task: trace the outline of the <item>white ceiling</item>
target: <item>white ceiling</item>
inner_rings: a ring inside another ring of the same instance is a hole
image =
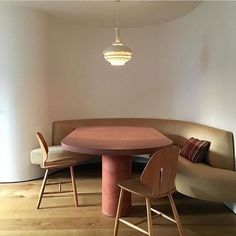
[[[7,1],[11,4],[39,9],[53,16],[59,17],[70,21],[82,26],[97,27],[115,27],[116,23],[116,11],[117,3],[109,0],[103,1],[56,1],[53,0],[49,1]],[[123,28],[147,26],[154,25],[170,21],[185,15],[194,10],[201,1],[119,1],[119,25]]]

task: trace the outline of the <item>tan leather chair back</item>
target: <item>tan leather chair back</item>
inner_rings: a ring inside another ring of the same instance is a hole
[[[152,190],[153,195],[161,195],[175,190],[175,179],[176,175],[177,163],[179,152],[179,147],[174,146],[176,147],[173,147],[162,149],[153,154],[151,158],[147,164],[141,176],[140,181],[144,184],[150,187]]]
[[[40,132],[36,132],[38,133],[36,134],[39,142],[42,153],[43,159],[42,166],[45,166],[46,160],[47,162],[48,154],[48,146],[43,136]]]

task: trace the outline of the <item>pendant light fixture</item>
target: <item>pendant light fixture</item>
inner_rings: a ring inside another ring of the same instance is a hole
[[[119,26],[119,1],[117,1],[116,10],[116,26],[115,31],[116,35],[115,38],[115,42],[109,47],[104,50],[103,53],[105,60],[109,62],[112,65],[119,66],[123,65],[131,59],[132,51],[120,41]]]

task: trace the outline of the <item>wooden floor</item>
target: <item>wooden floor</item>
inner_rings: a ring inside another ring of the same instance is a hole
[[[76,168],[76,173],[80,207],[74,207],[74,200],[72,194],[66,194],[62,196],[48,197],[43,199],[42,204],[42,209],[36,211],[36,204],[39,191],[42,180],[37,180],[19,183],[5,184],[0,184],[0,236],[31,236],[46,235],[51,236],[55,235],[60,236],[109,236],[113,234],[114,219],[101,215],[101,168],[100,164],[92,165],[83,165]],[[213,203],[192,199],[176,193],[174,197],[182,222],[184,230],[186,236],[236,236],[236,217],[225,205],[218,203]],[[158,217],[153,220],[155,230],[153,235],[168,236],[177,236],[178,233],[175,225],[160,217]],[[144,202],[141,198],[133,197],[133,212],[131,221],[136,222],[142,219],[145,215],[146,211],[144,206]],[[167,199],[163,199],[152,203],[157,209],[171,215],[171,211]],[[133,235],[138,236],[142,234],[126,226],[121,224],[119,234],[121,236],[129,236]],[[66,180],[70,173],[64,170],[50,176],[55,180],[59,177]],[[142,170],[143,166],[137,164],[133,169],[134,175],[139,174]],[[65,184],[64,189],[71,187],[70,184]],[[145,223],[140,226],[146,227]],[[50,185],[50,189],[54,188]]]

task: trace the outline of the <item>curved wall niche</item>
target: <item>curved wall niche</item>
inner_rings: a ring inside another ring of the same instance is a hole
[[[139,28],[121,29],[122,40],[135,52],[131,61],[124,67],[112,67],[103,60],[102,50],[113,41],[113,30],[100,28],[82,28],[75,24],[54,17],[50,17],[38,11],[22,7],[11,7],[0,5],[0,49],[1,53],[0,62],[0,143],[1,155],[0,182],[9,182],[27,180],[41,176],[41,171],[39,167],[31,165],[29,158],[30,150],[39,146],[34,133],[39,130],[43,132],[50,141],[51,125],[53,120],[84,118],[109,117],[152,117],[188,120],[236,132],[235,118],[236,112],[235,102],[236,49],[235,40],[236,30],[234,24],[236,20],[236,2],[203,2],[191,13],[174,21],[155,26]]]

